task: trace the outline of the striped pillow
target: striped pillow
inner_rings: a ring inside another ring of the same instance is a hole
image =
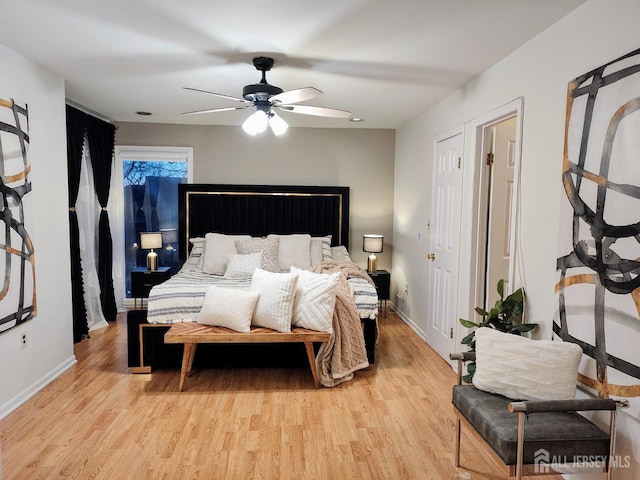
[[[189,240],[192,245],[192,247],[188,257],[181,270],[188,271],[202,271],[204,258],[205,238],[201,237],[196,237]]]

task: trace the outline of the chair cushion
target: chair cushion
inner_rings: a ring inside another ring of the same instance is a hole
[[[603,431],[578,413],[550,412],[531,414],[525,420],[524,464],[533,464],[536,452],[541,449],[547,450],[550,458],[566,458],[569,463],[575,457],[596,456],[607,457],[609,450],[609,433]],[[515,465],[517,461],[517,432],[518,414],[508,412],[508,405],[512,400],[500,395],[481,391],[470,385],[454,385],[452,403],[458,411],[475,429],[486,442],[498,455],[506,465]]]

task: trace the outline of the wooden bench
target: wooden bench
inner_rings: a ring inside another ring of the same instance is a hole
[[[266,328],[252,326],[249,333],[241,333],[227,328],[203,325],[194,322],[174,323],[165,334],[163,342],[173,344],[184,344],[184,349],[180,377],[179,391],[183,391],[185,379],[191,372],[197,344],[204,343],[235,343],[239,344],[258,343],[304,343],[316,388],[320,386],[315,360],[313,342],[327,342],[331,337],[331,333],[316,331],[294,327],[290,333],[285,333]]]

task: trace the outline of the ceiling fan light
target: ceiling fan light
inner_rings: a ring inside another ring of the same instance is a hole
[[[242,126],[243,130],[247,133],[252,136],[265,131],[267,127],[268,123],[267,115],[263,110],[258,110],[246,119]]]
[[[288,125],[285,120],[274,112],[269,115],[269,124],[273,132],[277,137],[285,133],[288,129]]]

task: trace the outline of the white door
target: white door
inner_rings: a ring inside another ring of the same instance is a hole
[[[427,342],[439,355],[448,360],[448,355],[454,351],[454,332],[457,319],[458,274],[462,194],[462,169],[463,137],[462,132],[436,141],[434,157],[432,212],[430,223],[430,246],[427,264],[429,269],[428,316]]]
[[[515,155],[516,118],[512,117],[492,127],[492,160],[487,167],[491,170],[490,178],[489,207],[487,229],[487,244],[485,309],[493,306],[498,298],[496,287],[499,280],[504,278],[505,284],[505,292],[511,291],[508,283],[511,252],[511,219],[514,185]]]

